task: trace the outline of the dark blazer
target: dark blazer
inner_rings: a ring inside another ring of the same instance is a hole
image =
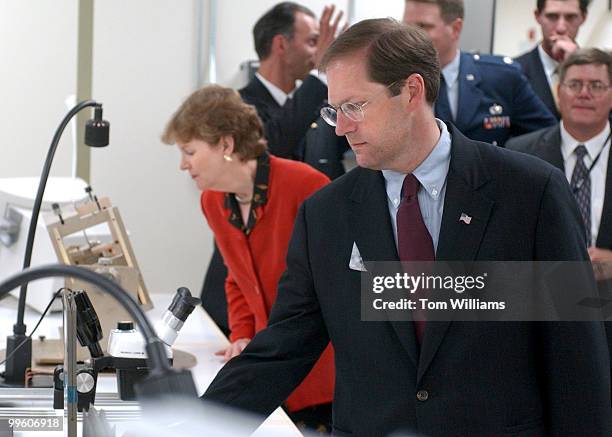
[[[227,304],[224,286],[227,275],[227,269],[224,263],[223,258],[215,241],[214,246],[213,253],[208,264],[200,296],[202,306],[215,323],[223,333],[224,335],[229,336],[230,331],[229,326],[227,310]]]
[[[280,282],[277,301],[272,311],[268,328],[259,333],[240,356],[226,364],[203,397],[266,414],[271,412],[308,371],[330,339],[336,351],[336,388],[333,414],[335,435],[382,436],[401,429],[429,436],[525,436],[611,435],[609,361],[603,328],[601,323],[488,322],[427,322],[420,354],[411,322],[365,322],[361,321],[360,273],[348,268],[354,242],[365,261],[398,261],[398,257],[387,205],[384,179],[380,171],[356,168],[307,199],[299,212],[287,256],[287,269]],[[587,253],[580,235],[580,217],[564,177],[557,169],[535,158],[469,140],[453,128],[450,165],[437,255],[437,260],[587,260]],[[473,217],[468,227],[458,219],[463,212]]]
[[[333,128],[325,123],[319,116],[319,110],[326,101],[327,97],[327,87],[318,79],[313,76],[309,75],[286,103],[281,107],[260,80],[255,76],[246,87],[239,91],[244,101],[255,106],[263,122],[270,152],[279,157],[302,160],[325,174],[332,180],[345,172],[342,163],[342,155],[348,148],[348,144],[345,138],[336,136]]]
[[[547,128],[525,135],[512,139],[507,143],[507,147],[514,150],[536,156],[546,161],[565,172],[563,158],[561,152],[561,136],[559,123],[555,126]],[[609,153],[604,198],[601,221],[595,246],[607,249],[612,249],[612,153]]]
[[[325,174],[332,180],[346,173],[343,163],[344,152],[350,149],[345,136],[337,136],[335,133],[335,128],[329,125],[319,116],[317,120],[311,124],[311,128],[307,132],[300,149],[302,154],[301,159],[306,163]]]
[[[557,109],[551,89],[539,54],[537,45],[533,50],[529,51],[516,58],[515,61],[520,64],[523,72],[528,79],[534,91],[554,116],[559,120],[560,118],[560,114]]]
[[[507,147],[514,150],[536,156],[559,168],[563,172],[565,172],[563,157],[561,153],[561,139],[560,126],[558,125],[512,139],[507,143]],[[600,248],[612,250],[612,153],[609,154],[606,176],[606,182],[604,194],[604,200],[601,219],[595,246]],[[598,282],[600,291],[604,297],[607,293],[612,298],[612,280],[604,280]],[[609,350],[612,356],[612,322],[607,321],[605,324],[607,334]]]
[[[295,92],[291,98],[281,107],[256,76],[245,87],[238,91],[244,101],[255,106],[260,117],[264,124],[264,128],[270,151],[273,155],[294,160],[298,146],[312,123],[317,117],[317,111],[321,104],[327,97],[327,88],[319,79],[309,74],[302,84]]]
[[[542,102],[534,93],[527,80],[510,58],[488,55],[471,54],[461,52],[460,59],[458,107],[456,117],[452,122],[468,138],[501,146],[511,137],[534,131],[555,124],[556,120]]]

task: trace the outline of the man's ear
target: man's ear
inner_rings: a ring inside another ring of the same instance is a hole
[[[539,12],[537,8],[535,9],[534,10],[534,17],[537,23],[541,25],[541,17],[540,10]]]
[[[404,82],[404,85],[401,90],[402,99],[403,105],[413,106],[420,101],[424,100],[426,97],[426,92],[424,80],[422,76],[418,73],[414,73],[407,77]]]
[[[271,53],[284,54],[288,47],[288,40],[285,36],[281,34],[278,34],[273,37],[272,42],[271,49]]]
[[[456,18],[451,24],[452,32],[453,30],[453,35],[457,41],[459,39],[463,26],[463,19],[459,18]]]

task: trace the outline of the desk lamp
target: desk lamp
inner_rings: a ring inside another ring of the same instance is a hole
[[[87,122],[85,129],[85,144],[91,147],[103,147],[109,145],[109,123],[102,119],[102,104],[92,100],[87,100],[79,103],[68,112],[56,130],[50,145],[43,168],[35,200],[28,233],[23,265],[24,270],[30,267],[34,240],[38,219],[45,189],[53,159],[62,134],[69,122],[78,112],[87,107],[94,107],[94,119]],[[13,328],[13,335],[7,337],[6,352],[5,383],[22,386],[24,382],[25,370],[31,366],[32,348],[31,339],[26,334],[26,327],[24,320],[27,292],[27,282],[24,282],[20,289],[17,321]]]

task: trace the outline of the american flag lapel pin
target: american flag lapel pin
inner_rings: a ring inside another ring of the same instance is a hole
[[[468,225],[471,223],[472,217],[464,213],[461,213],[459,220],[467,225]]]

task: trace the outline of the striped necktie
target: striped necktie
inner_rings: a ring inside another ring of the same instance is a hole
[[[584,158],[587,153],[587,149],[583,144],[579,144],[574,151],[576,155],[576,163],[573,172],[570,184],[571,188],[576,200],[585,226],[587,247],[591,247],[591,182],[589,172],[584,162]]]

